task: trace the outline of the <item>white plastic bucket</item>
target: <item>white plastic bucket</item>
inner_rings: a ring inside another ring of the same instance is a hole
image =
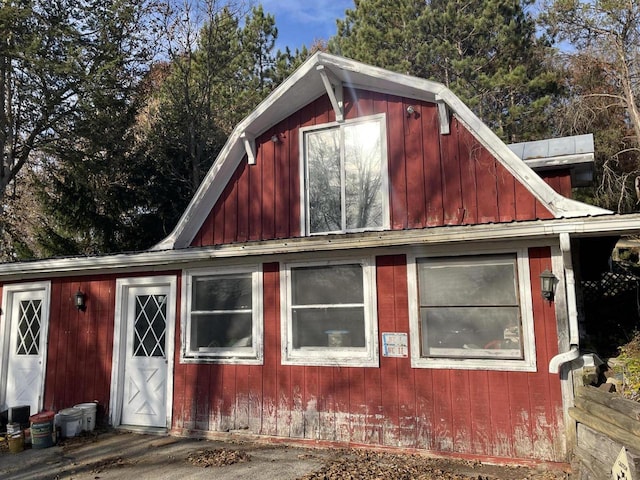
[[[59,411],[55,417],[55,421],[56,425],[60,426],[62,436],[68,438],[77,436],[82,430],[83,414],[83,410],[78,408],[68,408]]]
[[[74,408],[81,409],[83,415],[82,426],[82,430],[89,432],[93,431],[95,427],[96,422],[96,418],[97,404],[94,402],[89,402],[75,405],[74,404]]]

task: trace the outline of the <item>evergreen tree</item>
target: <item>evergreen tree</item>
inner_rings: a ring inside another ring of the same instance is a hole
[[[79,0],[36,1],[26,0],[11,0],[0,3],[0,79],[0,100],[2,107],[0,114],[0,202],[22,168],[33,160],[33,153],[40,148],[44,148],[57,134],[57,128],[66,121],[75,111],[74,97],[82,81],[83,52],[81,35],[76,26]]]
[[[414,75],[418,73],[416,62],[419,47],[425,40],[425,35],[421,28],[420,19],[426,8],[424,0],[355,0],[355,8],[345,11],[345,20],[337,20],[337,34],[329,42],[328,46],[330,51],[353,59],[399,72]]]
[[[84,48],[92,60],[87,66],[85,78],[76,98],[76,114],[60,129],[58,138],[50,144],[37,184],[44,212],[42,223],[35,232],[41,255],[100,253],[141,248],[149,245],[148,230],[140,227],[148,213],[144,196],[144,188],[149,171],[140,169],[140,162],[133,151],[133,127],[138,107],[135,101],[137,86],[150,55],[147,40],[138,34],[141,18],[147,8],[144,1],[130,1],[126,3],[98,0],[84,5],[82,31],[93,33],[84,39]]]
[[[181,47],[170,50],[170,63],[155,66],[153,81],[155,86],[147,91],[146,105],[138,119],[138,139],[137,148],[147,164],[157,170],[160,180],[148,194],[154,211],[162,213],[162,231],[157,234],[158,241],[171,231],[234,127],[245,116],[276,86],[276,57],[273,52],[277,31],[274,18],[264,13],[261,7],[254,8],[246,17],[242,28],[236,12],[228,6],[218,11],[209,8],[207,20],[193,37],[196,41],[190,42],[186,34],[194,31],[195,25],[182,25],[181,30],[185,35],[180,39],[173,38],[173,45]],[[182,22],[190,22],[188,16],[182,15]]]
[[[8,41],[0,43],[0,89],[4,107],[0,116],[2,160],[0,197],[7,192],[6,185],[12,185],[11,196],[4,196],[2,207],[12,214],[2,216],[4,232],[2,252],[5,258],[90,252],[110,250],[119,234],[118,222],[123,222],[123,211],[110,213],[113,225],[107,225],[103,215],[95,215],[102,187],[117,183],[110,174],[121,171],[115,161],[126,148],[123,138],[127,138],[123,124],[131,120],[130,97],[143,65],[149,55],[147,33],[141,29],[141,22],[150,4],[145,0],[114,2],[107,0],[17,1],[0,4],[0,29]],[[102,200],[102,206],[117,206],[130,200],[117,194],[118,200]],[[89,235],[84,230],[92,220],[96,224]],[[27,219],[20,224],[13,222],[13,217]],[[40,200],[37,204],[30,193],[36,193]]]
[[[406,0],[390,2],[379,0],[358,0],[354,10],[348,10],[346,20],[338,23],[338,35],[328,43],[332,51],[375,65],[441,82],[449,87],[504,139],[511,142],[537,138],[548,134],[548,121],[549,107],[557,90],[557,72],[545,65],[546,42],[535,37],[535,21],[525,12],[534,0],[432,0],[425,2]]]

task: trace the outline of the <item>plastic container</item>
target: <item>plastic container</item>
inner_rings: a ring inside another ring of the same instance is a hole
[[[47,448],[53,446],[55,442],[54,439],[54,428],[53,424],[55,416],[54,412],[49,411],[45,411],[29,417],[30,425],[32,448],[36,449],[41,448]]]
[[[82,431],[83,411],[78,408],[68,408],[59,411],[55,417],[55,424],[61,427],[61,437],[75,437]]]
[[[6,427],[7,434],[9,435],[16,434],[21,432],[20,424],[16,423],[8,423]]]
[[[347,347],[351,346],[351,341],[350,332],[346,330],[329,330],[325,332],[328,337],[327,343],[329,347]]]
[[[9,451],[12,453],[18,453],[24,451],[24,437],[22,433],[13,434],[8,437]]]
[[[83,417],[82,426],[82,430],[89,432],[93,431],[95,428],[96,420],[97,404],[94,402],[89,402],[75,405],[74,404],[74,408],[82,409]]]

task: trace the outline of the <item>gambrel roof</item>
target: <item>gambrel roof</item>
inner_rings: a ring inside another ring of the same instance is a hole
[[[252,113],[239,123],[230,136],[172,233],[154,247],[155,250],[183,248],[190,244],[239,164],[246,157],[249,163],[255,161],[255,138],[320,96],[328,94],[339,123],[342,119],[342,92],[344,88],[357,88],[435,103],[438,105],[441,135],[449,134],[449,116],[453,115],[466,126],[473,136],[519,181],[557,218],[574,217],[611,213],[606,210],[569,199],[560,195],[548,185],[480,120],[451,90],[439,83],[393,72],[322,52],[317,52],[311,57],[261,103]]]

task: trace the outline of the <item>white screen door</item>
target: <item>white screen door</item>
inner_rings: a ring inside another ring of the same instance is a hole
[[[121,279],[117,281],[117,301],[119,314],[116,318],[115,337],[118,343],[114,347],[114,376],[112,380],[112,403],[116,412],[112,420],[114,425],[122,425],[165,428],[169,427],[172,384],[170,376],[174,333],[176,277],[145,277],[130,279]]]
[[[0,392],[3,397],[3,403],[6,407],[29,405],[33,414],[40,411],[43,405],[44,383],[46,364],[46,354],[48,322],[49,284],[30,285],[5,286],[5,303],[6,320],[5,331],[8,327],[8,343],[4,342],[4,366],[2,376],[6,379],[4,392]]]

